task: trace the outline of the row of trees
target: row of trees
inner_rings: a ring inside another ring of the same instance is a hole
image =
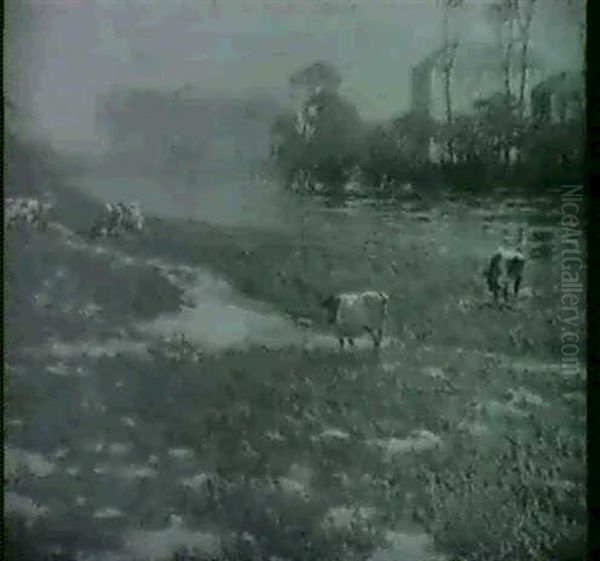
[[[302,86],[307,92],[303,105],[298,114],[288,113],[278,116],[272,128],[272,156],[277,169],[290,189],[300,191],[380,190],[385,191],[405,183],[429,177],[435,179],[455,177],[463,182],[466,174],[470,181],[483,185],[495,180],[507,180],[534,183],[563,180],[575,181],[582,166],[583,120],[576,119],[563,123],[538,123],[519,118],[518,103],[514,95],[508,108],[503,92],[477,104],[469,115],[453,115],[451,122],[437,122],[410,112],[387,122],[375,124],[362,121],[357,109],[338,92],[339,82],[317,85],[312,79]],[[315,63],[301,72],[310,77],[315,67],[327,69],[338,77],[337,71],[324,63]],[[438,147],[438,158],[432,161],[430,145]],[[294,83],[298,84],[298,76],[294,74]],[[456,175],[456,169],[465,172]]]
[[[577,180],[582,166],[583,131],[583,115],[562,124],[534,121],[525,113],[529,68],[530,32],[536,9],[537,0],[499,0],[486,7],[487,15],[494,26],[502,66],[503,88],[494,95],[476,103],[468,115],[454,112],[451,83],[459,40],[458,33],[451,31],[451,23],[463,6],[462,0],[442,0],[442,43],[440,63],[443,78],[445,117],[441,122],[411,112],[387,122],[376,124],[364,122],[355,107],[338,92],[342,78],[335,68],[325,62],[317,62],[291,75],[290,85],[304,93],[302,106],[298,114],[281,114],[272,127],[273,148],[272,157],[291,190],[327,191],[354,190],[358,182],[364,188],[387,190],[396,185],[430,176],[452,178],[458,168],[466,172],[456,176],[462,181],[465,176],[481,185],[504,180],[543,184],[549,181]],[[574,10],[572,0],[567,0],[567,8]]]
[[[504,86],[503,97],[506,114],[512,114],[515,110],[521,119],[524,115],[526,84],[528,78],[529,60],[530,32],[537,0],[497,0],[485,7],[487,18],[495,33],[497,46],[500,56]],[[452,30],[452,20],[457,18],[465,4],[464,0],[438,0],[442,11],[442,46],[440,50],[440,63],[443,79],[444,89],[445,121],[447,128],[452,129],[454,115],[451,83],[460,39],[459,33]],[[521,51],[518,59],[519,83],[517,96],[513,90],[511,77],[514,73],[515,58],[514,49]],[[450,159],[454,159],[454,145],[451,138],[447,139],[446,149]]]

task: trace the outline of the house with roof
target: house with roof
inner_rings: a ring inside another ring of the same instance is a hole
[[[505,91],[505,73],[503,67],[503,54],[496,44],[465,42],[457,44],[450,80],[451,104],[453,115],[468,115],[487,104]],[[411,76],[412,88],[412,113],[418,119],[441,122],[445,122],[446,116],[445,79],[444,74],[444,48],[438,48],[413,67]],[[529,53],[524,95],[524,116],[531,116],[531,94],[533,86],[540,81],[543,71],[543,61],[534,50],[530,48]],[[444,150],[441,141],[432,136],[419,142],[419,152],[421,157],[433,162],[439,161]],[[514,97],[518,97],[521,78],[520,51],[514,48],[511,63],[511,71],[509,76],[511,91]]]
[[[453,114],[467,114],[472,112],[477,102],[488,98],[498,92],[503,92],[505,88],[502,53],[495,44],[466,42],[458,44],[451,74],[450,87]],[[415,114],[443,122],[446,117],[446,108],[444,80],[444,48],[438,48],[412,68],[412,110]],[[529,115],[531,111],[530,105],[532,85],[538,83],[542,76],[543,62],[536,52],[530,49],[525,89],[525,114]],[[519,51],[515,48],[511,64],[510,83],[513,94],[518,95],[521,76]]]
[[[562,72],[548,77],[536,85],[531,93],[532,118],[539,123],[565,123],[582,117],[584,108],[584,77],[582,72]]]

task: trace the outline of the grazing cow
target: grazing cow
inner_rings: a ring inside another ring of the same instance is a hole
[[[128,203],[119,202],[115,203],[107,203],[103,214],[99,216],[92,228],[92,237],[98,237],[117,236],[127,232],[141,232],[144,227],[144,218],[139,203]]]
[[[5,213],[6,227],[11,229],[23,224],[29,227],[35,226],[39,229],[46,229],[48,222],[48,215],[53,206],[50,202],[43,202],[34,198],[6,198]]]
[[[506,305],[508,303],[509,291],[511,287],[515,298],[517,298],[522,281],[526,258],[523,251],[525,240],[524,228],[519,228],[519,238],[516,249],[508,249],[501,247],[492,255],[489,265],[485,272],[488,287],[494,298],[494,302],[498,303],[501,292]]]
[[[136,202],[131,203],[119,203],[122,209],[122,213],[125,218],[125,229],[140,232],[144,229],[144,218],[142,213],[140,204]]]
[[[344,339],[347,338],[351,346],[354,346],[354,338],[360,336],[366,332],[371,336],[375,350],[379,349],[383,336],[384,321],[387,315],[389,296],[384,292],[369,290],[364,292],[354,293],[344,293],[330,296],[323,301],[322,305],[328,313],[330,324],[335,325],[340,345],[340,350],[344,350]]]

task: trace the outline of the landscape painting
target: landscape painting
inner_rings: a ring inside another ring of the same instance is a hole
[[[4,14],[4,473],[5,557],[17,561],[561,561],[584,559],[586,547],[586,273],[584,163],[586,4],[578,0],[6,0]]]

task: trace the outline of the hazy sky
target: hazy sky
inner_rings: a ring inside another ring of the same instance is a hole
[[[280,0],[187,0],[6,0],[7,13],[5,39],[7,90],[31,107],[36,125],[60,143],[74,144],[94,141],[96,98],[115,84],[134,84],[157,88],[176,88],[189,82],[208,94],[242,95],[260,90],[285,97],[289,73],[316,59],[328,60],[338,67],[344,79],[343,90],[367,118],[381,118],[407,110],[410,98],[409,68],[440,43],[441,12],[435,0],[358,1]],[[557,6],[567,0],[538,0],[539,10],[533,31],[533,45],[549,58],[550,71],[576,65],[580,55],[575,27],[559,14]],[[461,16],[464,38],[480,41],[493,40],[492,32],[482,19],[483,1],[472,1]]]

